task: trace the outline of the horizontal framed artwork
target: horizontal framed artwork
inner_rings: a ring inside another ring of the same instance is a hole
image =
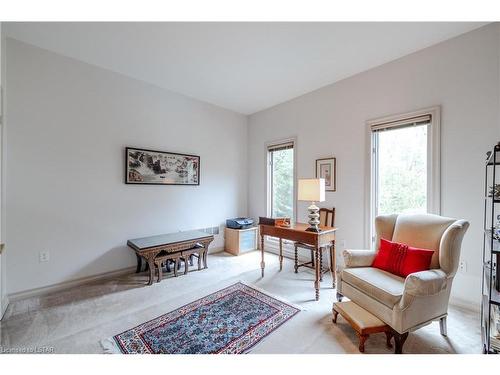
[[[325,179],[325,191],[334,192],[336,191],[336,158],[332,157],[334,158],[330,158],[318,159],[316,161],[316,178],[321,178]]]
[[[168,152],[126,147],[126,159],[125,184],[132,184],[174,185],[199,185],[200,181],[200,157],[196,155],[183,154]]]

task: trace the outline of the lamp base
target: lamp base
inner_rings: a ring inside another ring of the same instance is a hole
[[[317,233],[321,231],[319,228],[319,222],[320,224],[319,217],[319,207],[316,206],[314,201],[308,208],[309,214],[308,213],[309,220],[308,222],[310,226],[306,229],[306,231],[315,232]]]
[[[313,232],[317,233],[322,232],[320,231],[322,230],[317,227],[308,227],[305,231]]]

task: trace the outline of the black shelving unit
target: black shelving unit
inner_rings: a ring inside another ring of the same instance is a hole
[[[500,184],[500,141],[493,149],[487,153],[485,172],[484,235],[483,246],[483,271],[482,292],[481,315],[481,332],[483,347],[483,352],[490,354],[500,352],[500,252],[500,240],[495,238],[494,231],[498,215],[500,215],[500,195],[495,195],[495,186]]]

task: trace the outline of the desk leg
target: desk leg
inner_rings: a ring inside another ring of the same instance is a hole
[[[264,261],[264,237],[265,236],[261,235],[261,270],[261,277],[264,277],[265,262]]]
[[[332,278],[332,288],[335,288],[336,286],[336,268],[335,249],[335,242],[331,243],[330,248],[329,254],[330,256],[330,270]]]
[[[319,300],[320,274],[320,266],[319,249],[317,245],[314,251],[315,261],[315,281],[314,286],[315,284],[315,300],[317,301]]]
[[[283,263],[283,242],[281,238],[279,240],[279,255],[280,271],[282,271]]]

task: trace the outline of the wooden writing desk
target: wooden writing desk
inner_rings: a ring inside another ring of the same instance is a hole
[[[128,240],[126,244],[135,251],[138,263],[137,272],[141,267],[141,258],[145,259],[149,267],[149,280],[148,285],[152,285],[155,274],[155,258],[162,254],[175,253],[195,248],[199,245],[201,245],[198,251],[200,257],[199,259],[203,258],[204,266],[206,269],[206,257],[209,244],[213,241],[214,236],[201,231],[186,231],[174,233]],[[159,276],[161,276],[161,272],[159,269]]]
[[[320,226],[321,232],[313,232],[305,231],[310,225],[302,223],[296,223],[288,227],[282,227],[275,225],[266,225],[260,224],[261,248],[261,273],[264,278],[265,263],[264,258],[264,236],[270,236],[279,238],[279,253],[280,271],[282,270],[283,260],[283,248],[282,239],[310,244],[314,246],[315,264],[315,280],[314,284],[316,292],[315,299],[319,301],[320,271],[319,249],[323,247],[330,247],[330,271],[332,275],[333,283],[333,287],[335,287],[335,250],[334,246],[335,234],[337,228],[324,226]]]

